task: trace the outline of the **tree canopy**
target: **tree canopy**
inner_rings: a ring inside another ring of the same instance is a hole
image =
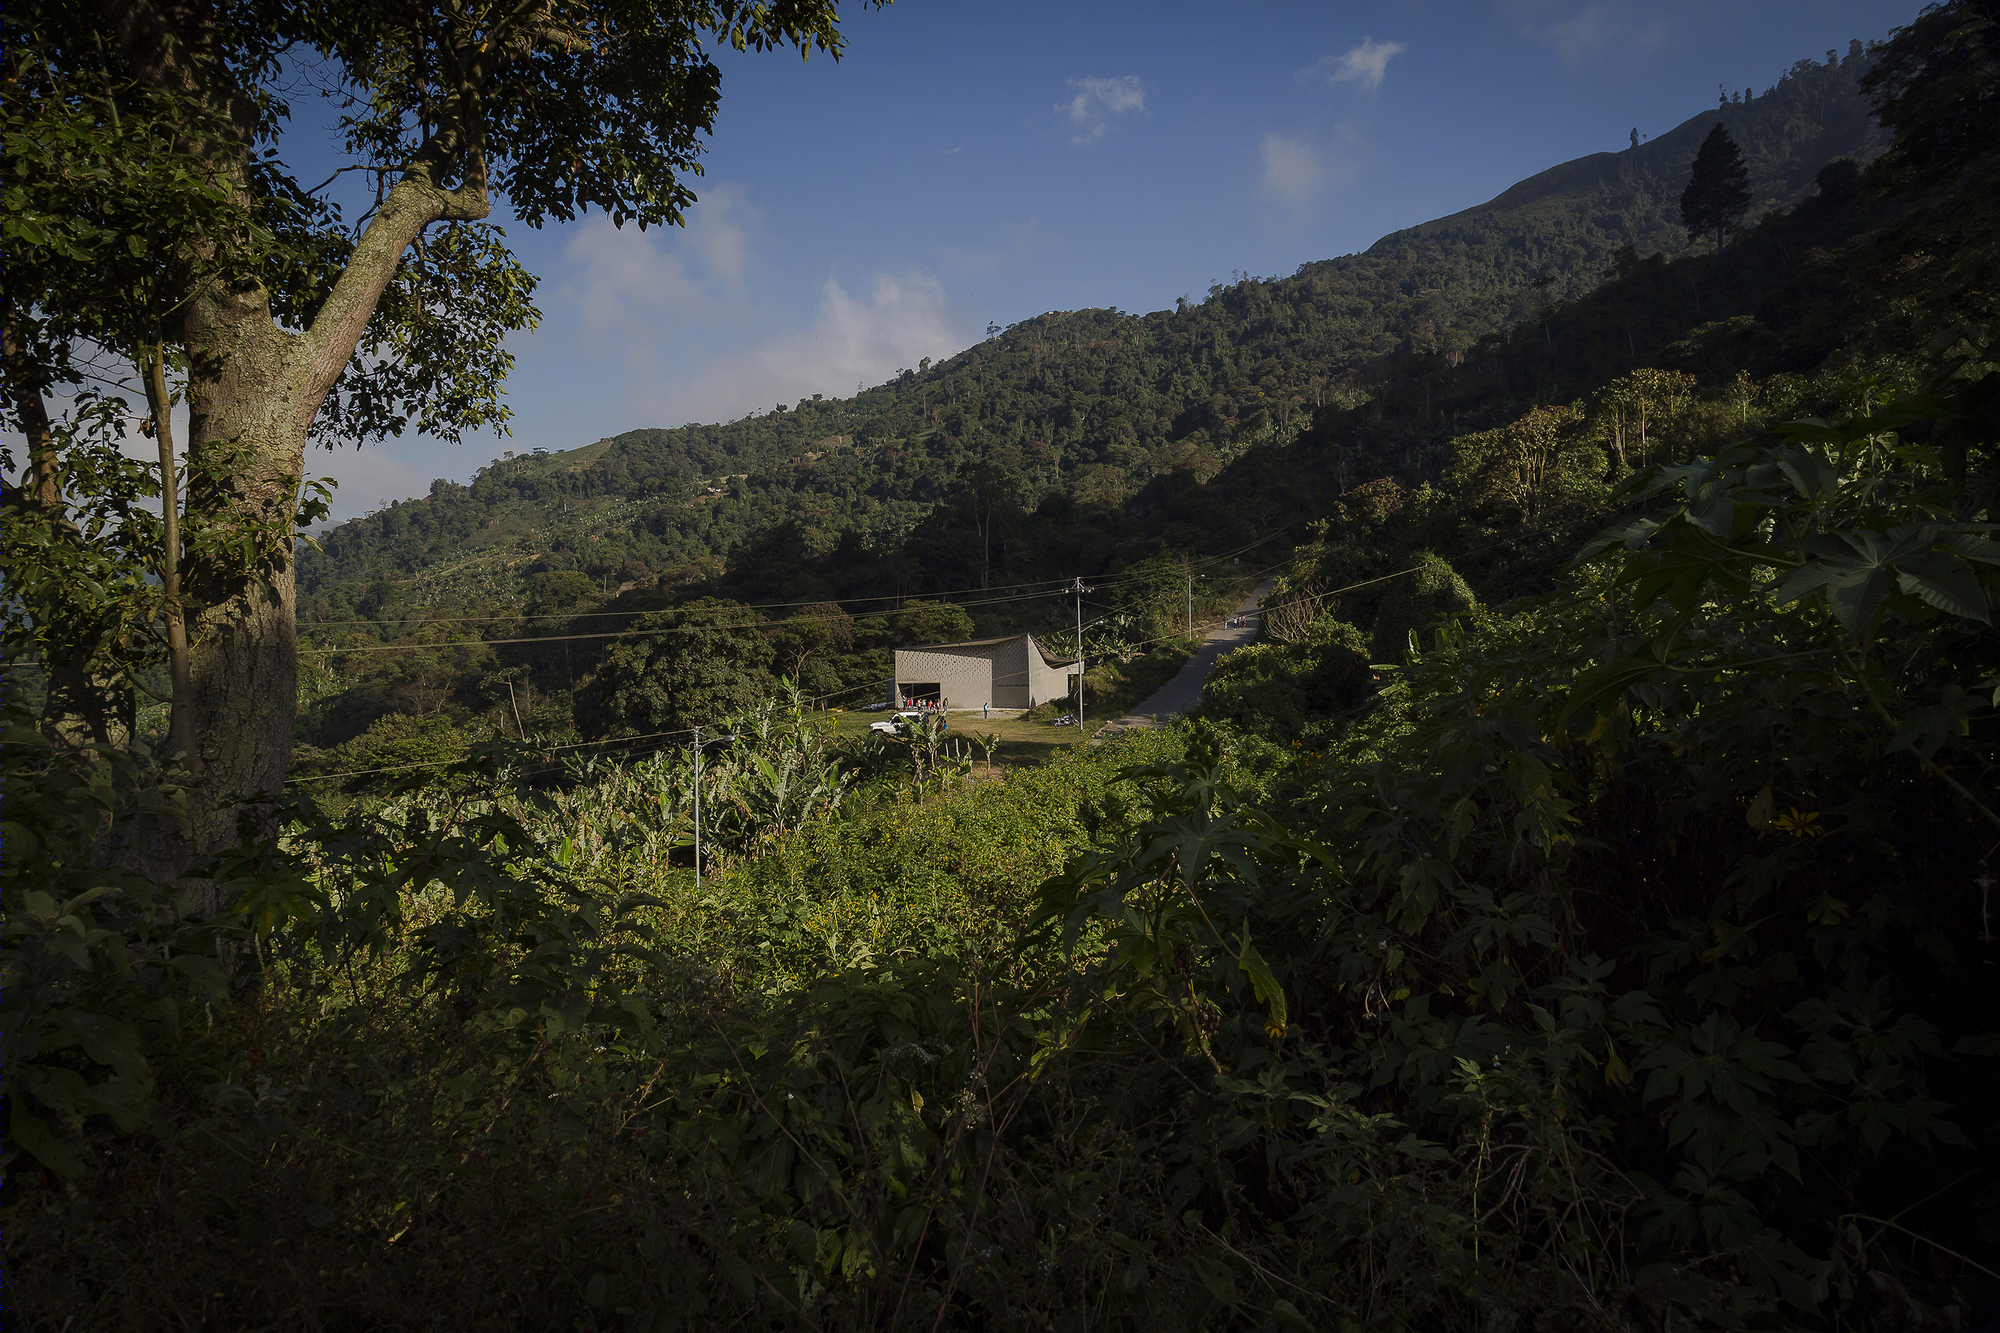
[[[156,563],[168,577],[171,620],[189,631],[174,674],[194,739],[183,758],[194,799],[187,826],[162,824],[149,856],[167,870],[232,842],[243,800],[282,785],[290,751],[297,668],[293,550],[307,440],[383,440],[413,426],[443,438],[504,423],[505,335],[534,324],[533,283],[488,220],[499,198],[529,227],[600,208],[619,224],[678,224],[719,104],[720,75],[709,47],[841,53],[833,0],[538,0],[497,8],[363,2],[333,7],[237,0],[204,6],[129,0],[88,8],[27,0],[6,8],[5,141],[15,170],[7,183],[6,422],[28,435],[36,499],[49,511],[64,506],[61,441],[42,398],[105,375],[78,352],[93,347],[134,362],[162,428],[173,395],[189,406],[184,534]],[[321,186],[300,179],[287,161],[288,96],[302,72],[339,90],[346,164]],[[370,183],[373,199],[351,223],[325,191],[349,172]],[[50,692],[61,707],[91,701]],[[163,478],[175,453],[163,436]]]
[[[770,691],[774,647],[760,630],[761,616],[741,604],[727,599],[705,598],[641,618],[609,649],[594,679],[581,691],[578,703],[578,725],[587,736],[681,731],[737,713]]]
[[[1882,178],[1903,183],[1953,173],[2000,141],[2000,17],[1990,4],[1958,0],[1930,5],[1880,50],[1880,59],[1862,79],[1862,87],[1874,103],[1880,120],[1897,132],[1897,141],[1885,155]]]

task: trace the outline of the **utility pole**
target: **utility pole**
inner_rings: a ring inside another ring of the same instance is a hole
[[[1076,634],[1078,654],[1077,659],[1077,722],[1080,738],[1083,734],[1084,718],[1084,671],[1085,667],[1081,612],[1081,596],[1095,589],[1084,585],[1079,575],[1070,589],[1076,598]]]
[[[520,738],[525,742],[525,731],[518,708],[518,704],[515,694],[513,680],[510,674],[505,680],[509,693],[510,703],[517,725],[517,732]]]

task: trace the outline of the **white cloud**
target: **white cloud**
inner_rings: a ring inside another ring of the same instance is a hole
[[[1138,76],[1128,75],[1114,78],[1087,77],[1069,79],[1068,86],[1075,94],[1067,101],[1056,104],[1055,110],[1068,114],[1074,132],[1072,144],[1087,144],[1103,137],[1108,129],[1112,118],[1127,113],[1144,111],[1146,93]]]
[[[1670,24],[1665,16],[1632,0],[1593,0],[1578,6],[1544,0],[1516,0],[1508,7],[1513,9],[1526,31],[1553,47],[1566,66],[1575,68],[1618,52],[1644,53],[1660,48],[1670,37]]]
[[[930,274],[914,270],[898,275],[877,273],[865,298],[850,293],[836,277],[823,283],[817,317],[810,328],[775,334],[744,349],[712,357],[680,374],[659,380],[634,403],[635,419],[661,423],[726,420],[819,393],[832,397],[852,395],[857,384],[875,385],[928,356],[938,360],[966,347],[979,335],[950,309],[941,283]]]
[[[1543,38],[1554,46],[1567,65],[1576,65],[1604,50],[1615,39],[1620,23],[1609,5],[1590,5],[1573,16],[1548,24],[1542,31]]]
[[[564,387],[570,396],[597,397],[576,418],[624,420],[636,426],[733,419],[816,393],[846,397],[858,383],[877,384],[926,357],[944,357],[976,341],[979,330],[949,306],[940,280],[930,272],[877,273],[855,293],[831,276],[818,288],[816,308],[806,293],[774,291],[770,266],[760,251],[760,216],[740,188],[710,188],[689,216],[686,234],[622,231],[599,218],[579,221],[565,250],[565,279],[550,302],[552,318],[539,336],[546,338],[559,327],[567,345],[557,356],[570,368]],[[997,263],[1035,248],[1042,230],[1037,222],[1009,230],[1005,249],[965,259]]]
[[[1261,144],[1262,173],[1260,188],[1266,197],[1294,209],[1304,208],[1325,191],[1329,182],[1329,171],[1318,148],[1309,139],[1272,133],[1265,136]]]
[[[334,523],[376,511],[399,499],[427,494],[433,477],[470,471],[481,460],[468,450],[433,441],[416,442],[389,441],[360,447],[346,446],[331,450],[308,450],[302,464],[305,481],[331,477],[336,486],[327,523],[314,530],[321,533]],[[405,460],[414,454],[425,465],[420,471]]]
[[[741,283],[746,273],[748,258],[748,229],[761,218],[749,203],[742,187],[724,183],[708,190],[687,216],[685,231],[686,243],[700,256],[708,276],[734,286]]]
[[[598,215],[574,223],[574,234],[564,249],[564,261],[572,276],[554,291],[552,303],[568,307],[573,317],[571,321],[591,343],[609,347],[630,346],[658,321],[659,315],[697,316],[715,303],[698,275],[680,254],[668,249],[655,237],[617,228]]]
[[[752,337],[766,306],[751,295],[757,273],[752,232],[760,218],[739,186],[723,185],[707,189],[682,230],[619,229],[597,214],[578,221],[564,250],[565,279],[554,287],[544,338],[559,327],[568,346],[555,351],[556,360],[570,362],[574,369],[565,384],[571,393],[600,394],[599,403],[624,401],[626,415],[650,410],[659,401],[654,385],[677,381],[677,373],[708,350]],[[647,424],[670,424],[654,418],[633,417]]]
[[[948,271],[967,274],[984,275],[1036,258],[1058,245],[1058,238],[1035,217],[1023,223],[1009,223],[1002,229],[1001,243],[984,247],[941,246],[935,251],[945,262]]]
[[[1302,135],[1266,134],[1261,141],[1259,193],[1266,202],[1276,205],[1283,224],[1292,228],[1306,221],[1314,203],[1328,192],[1353,178],[1360,166],[1359,134],[1343,121],[1334,125],[1332,143]]]
[[[1387,64],[1392,58],[1408,49],[1400,42],[1377,42],[1370,38],[1365,39],[1345,53],[1327,55],[1300,73],[1307,80],[1323,80],[1330,86],[1352,82],[1371,92],[1378,90],[1384,80]]]
[[[543,291],[547,318],[538,333],[522,338],[512,385],[520,415],[513,440],[482,436],[461,449],[413,438],[380,447],[308,458],[307,475],[336,474],[343,483],[335,506],[338,518],[368,512],[383,498],[425,493],[431,476],[465,477],[504,449],[573,448],[622,429],[732,420],[816,393],[845,398],[860,384],[879,384],[925,357],[944,358],[978,341],[982,325],[951,305],[939,276],[927,270],[871,273],[862,281],[829,277],[814,288],[782,287],[767,256],[758,214],[740,189],[709,187],[684,231],[619,230],[597,216],[567,227],[562,262]],[[1016,248],[1033,245],[1040,226],[1031,223],[999,233]]]
[[[688,215],[685,229],[677,233],[619,228],[597,213],[576,224],[563,256],[574,275],[555,292],[556,300],[571,307],[587,337],[612,348],[647,345],[663,317],[682,320],[715,319],[731,298],[739,296],[750,265],[750,229],[758,219],[739,186],[723,185],[710,189]]]

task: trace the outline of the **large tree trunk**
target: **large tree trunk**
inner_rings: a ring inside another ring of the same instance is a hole
[[[294,527],[306,432],[319,398],[303,403],[296,355],[303,340],[274,326],[262,289],[208,293],[189,305],[186,340],[192,352],[189,380],[188,515],[208,530],[192,544],[182,583],[193,610],[189,627],[196,779],[190,790],[188,844],[169,857],[171,870],[237,842],[239,814],[258,815],[259,796],[280,790],[290,761],[296,698]]]
[[[459,200],[418,173],[400,181],[364,235],[327,304],[304,333],[284,331],[272,320],[267,295],[259,285],[209,284],[188,307],[189,386],[188,516],[209,531],[191,543],[182,583],[194,610],[189,626],[198,773],[191,786],[186,844],[167,849],[162,869],[178,873],[203,856],[235,846],[246,824],[256,830],[288,773],[296,711],[295,524],[306,438],[313,416],[343,369],[405,250],[433,220],[467,215]]]
[[[143,868],[160,877],[179,877],[203,857],[236,845],[246,824],[256,832],[287,775],[296,707],[295,520],[306,436],[314,416],[349,361],[403,255],[432,222],[481,220],[491,211],[477,138],[439,130],[411,159],[378,207],[309,329],[285,330],[273,318],[268,291],[252,273],[202,272],[201,255],[187,256],[183,330],[188,357],[187,539],[181,586],[188,601],[195,746],[185,823],[161,822],[143,842]],[[205,104],[216,116],[185,148],[211,164],[214,178],[247,197],[254,110],[219,62],[201,56],[205,30],[189,12],[157,10],[143,0],[105,0],[122,46],[141,80]],[[461,181],[454,189],[440,184],[450,166]]]

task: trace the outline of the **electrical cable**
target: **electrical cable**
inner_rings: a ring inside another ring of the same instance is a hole
[[[429,648],[468,647],[517,644],[547,644],[623,637],[633,630],[622,630],[566,635],[530,636],[491,640],[461,640],[427,641],[300,649],[301,654],[330,655],[370,652],[409,652]],[[819,617],[797,615],[771,621],[749,621],[726,625],[696,625],[666,626],[636,631],[641,636],[674,633],[709,633],[733,630],[774,628],[797,620],[815,620]],[[1041,599],[1060,595],[1057,591],[948,604],[961,607],[982,606]],[[849,620],[878,619],[900,614],[900,609],[850,615]]]
[[[551,751],[583,748],[591,746],[623,746],[640,741],[690,735],[700,730],[718,729],[721,723],[710,723],[699,727],[567,743],[544,748]],[[411,764],[293,778],[287,782],[311,782],[462,764],[464,759],[435,761],[424,761]],[[818,704],[874,687],[881,682],[865,682],[858,685],[808,697],[810,703]],[[537,772],[556,771],[550,768]]]
[[[425,761],[414,764],[287,779],[290,783],[323,781],[393,772],[414,771],[418,769],[451,766],[465,761],[455,760]],[[632,736],[570,743],[548,748],[552,750],[578,749],[590,746],[628,746],[634,742],[693,734],[705,727],[662,732],[636,734]],[[1422,566],[1413,566],[1408,568],[1338,588],[1319,595],[1320,600],[1416,572]],[[875,682],[867,683],[812,697],[814,703],[872,688]],[[1168,635],[1127,645],[1130,647],[1143,647],[1186,636]],[[1258,577],[1284,567],[1290,561],[1283,561],[1259,571],[1250,577]],[[472,641],[476,643],[499,642],[560,642],[560,638],[500,641]],[[1475,548],[1464,554],[1474,554],[1506,543],[1502,541]],[[750,628],[750,625],[729,627],[678,627],[684,630],[731,628]],[[1110,617],[1108,615],[1086,624],[1085,629],[1101,624]],[[554,768],[544,768],[522,776],[558,771]],[[1033,600],[1035,595],[1023,598],[992,599],[996,601]],[[618,635],[569,636],[585,638],[618,637]],[[413,645],[415,647],[452,645]],[[400,645],[396,647],[413,647],[410,645]],[[350,650],[323,650],[328,651],[354,651]]]
[[[595,746],[627,748],[638,742],[691,735],[698,731],[719,727],[719,722],[700,727],[568,743],[545,748],[550,751],[571,750]],[[355,777],[451,766],[464,763],[464,759],[451,759],[328,774],[320,774],[288,779],[288,783],[318,782]],[[810,697],[815,704],[874,688],[878,681],[865,683]],[[1144,647],[1184,636],[1169,635],[1136,643],[1130,647]],[[521,776],[526,777],[560,770],[558,766],[524,772]],[[1108,616],[1086,623],[1086,629],[1102,623]],[[528,640],[532,642],[546,642],[552,640]],[[667,747],[658,745],[653,752]]]
[[[663,607],[652,610],[548,613],[529,615],[466,616],[456,617],[393,617],[331,621],[297,621],[300,627],[328,627],[401,624],[510,623],[531,620],[578,620],[596,618],[631,617],[654,614]],[[1279,536],[1309,519],[1299,519],[1239,548],[1189,563],[1189,571],[1226,562]],[[846,598],[823,598],[810,601],[745,604],[748,610],[784,609],[833,603],[902,600],[902,593]],[[943,598],[972,593],[1013,591],[1061,581],[1047,579],[983,589],[965,588],[924,593],[920,596]],[[1107,576],[1099,586],[1116,586],[1146,577],[1123,574]],[[891,612],[861,612],[853,618],[895,613]],[[972,602],[953,605],[978,605],[984,603]]]

